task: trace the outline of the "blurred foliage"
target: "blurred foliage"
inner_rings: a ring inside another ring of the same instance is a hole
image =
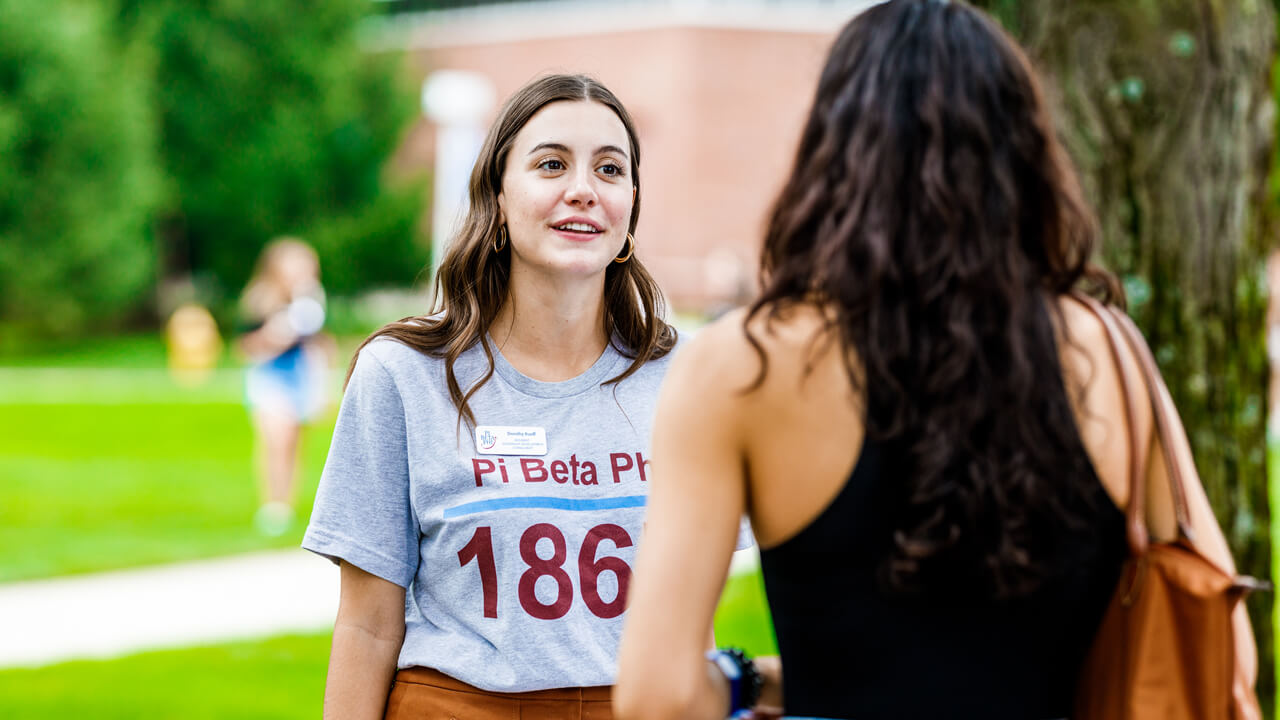
[[[0,347],[31,335],[74,334],[89,325],[110,329],[141,304],[154,280],[154,256],[147,225],[157,197],[159,174],[154,153],[154,124],[147,109],[151,59],[143,46],[118,41],[110,30],[110,17],[94,4],[27,0],[0,0],[0,321],[6,328]]]
[[[978,0],[1026,45],[1043,74],[1061,135],[1078,167],[1103,232],[1103,260],[1125,281],[1130,313],[1143,329],[1183,419],[1199,473],[1243,573],[1266,578],[1274,572],[1271,531],[1273,520],[1265,462],[1268,366],[1265,348],[1267,293],[1263,269],[1265,257],[1275,247],[1277,162],[1274,69],[1277,62],[1277,19],[1272,4],[1250,0],[1176,0],[1133,2],[1114,0]],[[1256,594],[1247,599],[1260,649],[1259,695],[1268,711],[1275,704],[1274,594]]]
[[[324,283],[330,293],[341,296],[351,296],[369,289],[371,285],[404,287],[413,284],[425,267],[428,260],[426,249],[420,239],[419,226],[427,191],[423,182],[408,182],[401,187],[385,190],[370,202],[348,215],[334,218],[318,226],[305,235],[321,256]]]
[[[416,111],[416,95],[400,53],[369,53],[358,45],[358,26],[372,5],[366,0],[0,0],[0,313],[0,353],[7,353],[35,338],[109,332],[133,320],[154,324],[158,288],[191,276],[198,296],[226,318],[262,247],[276,235],[300,235],[317,246],[331,293],[350,294],[370,287],[410,285],[429,257],[418,227],[426,194],[423,181],[389,182],[383,169]]]
[[[260,248],[274,236],[293,233],[315,242],[330,291],[347,294],[369,285],[408,284],[428,258],[415,233],[424,195],[420,186],[389,190],[381,169],[416,110],[416,95],[403,74],[400,55],[365,53],[357,44],[357,25],[370,6],[367,0],[201,0],[120,0],[120,34],[144,33],[157,54],[155,106],[161,129],[161,158],[170,179],[161,234],[166,270],[209,278],[214,302],[238,292],[248,278]]]

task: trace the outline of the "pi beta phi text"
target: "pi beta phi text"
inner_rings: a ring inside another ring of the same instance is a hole
[[[597,464],[589,460],[579,460],[575,454],[564,460],[550,460],[542,458],[472,458],[475,487],[481,487],[487,478],[491,484],[509,483],[513,480],[534,483],[554,482],[558,484],[587,485],[598,485]],[[621,483],[625,480],[647,482],[646,471],[649,463],[640,452],[630,453],[609,453],[608,466],[613,483]]]

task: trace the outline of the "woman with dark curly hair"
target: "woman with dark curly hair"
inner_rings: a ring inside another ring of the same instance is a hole
[[[751,307],[703,330],[673,363],[659,399],[646,539],[639,554],[614,703],[620,718],[720,718],[754,702],[752,663],[738,654],[702,652],[741,513],[747,511],[755,531],[782,663],[765,673],[763,704],[799,716],[838,718],[919,718],[1048,719],[1071,715],[1077,676],[1124,562],[1129,425],[1118,375],[1101,321],[1070,296],[1081,291],[1112,304],[1123,302],[1114,278],[1090,263],[1098,235],[1026,57],[989,17],[960,2],[893,0],[864,11],[839,33],[821,77],[792,171],[773,210],[763,247],[761,296]],[[1224,558],[1227,548],[1202,492],[1194,491],[1193,514],[1205,554]],[[1172,505],[1153,500],[1148,522],[1156,537],[1173,535]],[[1239,642],[1238,684],[1247,689],[1256,665],[1251,641]],[[1241,604],[1236,631],[1249,633]]]

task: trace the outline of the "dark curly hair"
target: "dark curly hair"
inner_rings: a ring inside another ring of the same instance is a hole
[[[791,303],[814,302],[830,309],[827,334],[848,350],[848,376],[865,399],[867,437],[888,447],[894,533],[886,539],[882,575],[888,589],[915,594],[964,583],[998,599],[1024,595],[1044,585],[1071,534],[1094,509],[1099,487],[1075,425],[1055,343],[1054,320],[1061,312],[1046,299],[1081,288],[1108,302],[1123,302],[1115,279],[1089,262],[1099,236],[1073,168],[1056,138],[1040,88],[1024,54],[992,19],[959,1],[891,0],[857,15],[839,34],[827,60],[789,178],[773,208],[762,253],[762,293],[749,312],[771,319]],[[763,347],[750,337],[763,362],[760,379],[768,369]]]

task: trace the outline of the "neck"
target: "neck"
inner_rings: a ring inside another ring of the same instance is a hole
[[[561,278],[552,279],[525,273],[512,273],[507,297],[489,330],[498,349],[517,370],[533,379],[550,382],[565,380],[581,375],[598,360],[609,341],[604,328],[603,275],[568,284]]]

